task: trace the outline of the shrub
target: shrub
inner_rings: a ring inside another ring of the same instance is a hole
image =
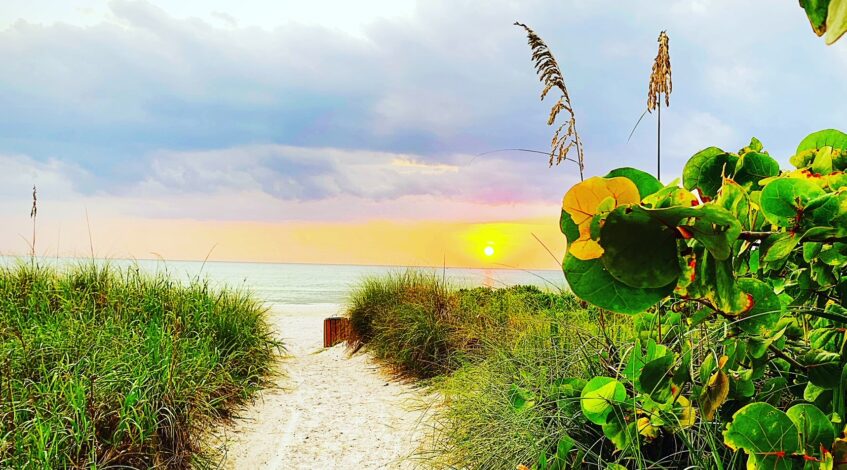
[[[586,426],[597,428],[620,453],[619,463],[632,467],[730,466],[745,459],[749,468],[802,468],[817,461],[826,469],[847,461],[847,440],[841,430],[847,417],[847,339],[846,280],[843,269],[847,259],[847,134],[827,129],[805,137],[790,160],[796,169],[783,172],[755,138],[736,154],[712,146],[694,155],[683,169],[682,189],[675,184],[664,186],[647,174],[628,167],[575,185],[565,196],[560,226],[570,242],[563,269],[575,294],[600,308],[635,316],[639,334],[633,347],[619,352],[617,367],[587,382],[580,392],[580,415]]]

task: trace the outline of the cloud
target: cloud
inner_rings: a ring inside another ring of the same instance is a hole
[[[502,204],[518,201],[539,202],[560,191],[560,176],[545,170],[543,159],[533,156],[517,161],[490,156],[477,158],[472,155],[453,155],[448,157],[450,163],[429,163],[421,155],[368,151],[274,145],[254,145],[209,151],[160,152],[151,157],[149,174],[139,186],[146,194],[199,192],[205,194],[232,191],[244,192],[258,190],[279,200],[308,201],[347,196],[378,202],[408,196],[432,196],[477,203]]]
[[[570,168],[547,171],[543,156],[507,152],[473,157],[489,150],[520,147],[546,150],[552,130],[544,124],[550,104],[537,101],[539,89],[522,32],[510,24],[517,18],[532,25],[553,48],[566,74],[586,152],[588,174],[599,174],[621,165],[652,168],[655,151],[655,119],[647,117],[629,144],[625,138],[645,106],[646,82],[659,29],[669,30],[675,86],[670,109],[664,116],[666,167],[677,175],[687,157],[707,144],[739,149],[754,134],[778,157],[786,155],[806,133],[843,122],[844,112],[832,97],[846,94],[847,86],[836,73],[809,73],[814,70],[844,69],[846,45],[826,48],[812,35],[797,4],[774,4],[768,1],[690,0],[668,7],[644,0],[619,5],[606,2],[514,2],[422,1],[408,15],[375,18],[356,33],[294,20],[291,13],[275,28],[248,27],[235,9],[209,17],[209,11],[183,19],[147,1],[113,0],[103,21],[77,26],[61,23],[42,25],[21,20],[0,32],[0,56],[5,68],[0,80],[0,154],[19,155],[44,174],[61,173],[62,180],[43,180],[81,198],[110,197],[139,204],[113,207],[171,217],[192,212],[211,218],[248,214],[252,217],[317,217],[294,207],[298,203],[332,216],[376,216],[381,206],[401,217],[396,201],[440,201],[462,207],[485,205],[493,213],[504,206],[527,207],[546,201],[555,206],[574,175]],[[240,210],[231,203],[247,195],[267,210]],[[335,200],[351,204],[344,215],[328,207]],[[199,207],[204,199],[219,205],[207,211]]]

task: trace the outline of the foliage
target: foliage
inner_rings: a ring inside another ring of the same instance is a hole
[[[431,389],[440,398],[432,423],[435,432],[430,447],[422,454],[429,468],[514,469],[535,464],[548,469],[563,469],[577,462],[607,463],[616,461],[613,446],[599,447],[591,445],[604,435],[580,420],[580,392],[591,377],[604,373],[609,353],[607,340],[623,343],[632,338],[632,318],[623,316],[604,317],[597,309],[583,307],[570,293],[549,294],[550,302],[532,302],[530,311],[511,309],[506,313],[516,320],[511,341],[500,341],[485,348],[482,354],[464,362],[452,373],[437,377],[430,382]],[[511,289],[492,290],[494,296],[512,296]],[[537,321],[527,322],[521,318],[529,314]]]
[[[370,352],[400,373],[419,378],[429,378],[456,370],[463,362],[484,356],[487,352],[499,349],[501,345],[509,344],[532,324],[542,321],[535,313],[544,305],[553,305],[560,301],[557,297],[530,286],[518,286],[496,290],[488,288],[456,289],[434,274],[410,270],[385,276],[364,279],[349,297],[347,314],[354,337],[351,347],[366,346]]]
[[[684,167],[682,183],[663,186],[643,172],[622,168],[603,178],[591,178],[570,188],[564,199],[560,225],[570,244],[562,267],[574,294],[602,309],[634,316],[639,329],[634,346],[618,351],[612,373],[592,378],[581,391],[581,415],[590,425],[597,426],[631,466],[647,465],[644,449],[659,442],[683,442],[685,450],[674,465],[724,465],[744,452],[750,468],[834,468],[847,463],[832,457],[847,445],[841,431],[847,421],[847,308],[847,274],[847,133],[826,129],[804,138],[789,161],[797,168],[783,172],[757,139],[736,153],[710,147],[694,155]],[[727,454],[718,439],[736,453]]]
[[[278,344],[271,339],[264,308],[249,296],[238,292],[210,290],[206,283],[196,281],[183,285],[165,276],[148,277],[134,268],[119,271],[108,266],[83,265],[60,272],[28,263],[0,270],[0,468],[88,468],[111,467],[134,468],[182,468],[210,463],[213,454],[199,444],[203,432],[215,419],[226,418],[263,383]]]
[[[810,22],[814,32],[819,36],[825,36],[825,42],[830,45],[837,41],[847,30],[847,1],[843,0],[800,0],[800,5],[805,11]]]

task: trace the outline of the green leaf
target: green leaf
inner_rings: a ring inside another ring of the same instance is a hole
[[[727,153],[716,147],[709,147],[697,153],[689,159],[683,170],[683,186],[690,191],[696,189],[705,197],[714,198],[722,184],[723,178],[732,176],[739,158],[735,155]]]
[[[736,167],[735,173],[733,180],[739,184],[755,190],[761,188],[759,181],[763,179],[779,175],[780,169],[778,162],[768,155],[763,153],[755,152],[749,152],[739,157]]]
[[[676,283],[672,282],[666,286],[658,288],[634,288],[619,281],[608,272],[600,259],[595,259],[584,261],[568,254],[565,258],[563,268],[568,285],[576,296],[598,307],[618,313],[631,314],[639,313],[652,306],[673,292]]]
[[[704,279],[710,281],[713,290],[707,294],[714,302],[715,306],[720,310],[728,314],[742,314],[753,307],[753,299],[740,288],[735,276],[731,259],[723,260],[716,260],[706,252],[701,260],[702,268],[700,275]]]
[[[623,167],[611,171],[603,178],[623,177],[632,181],[638,189],[639,194],[642,199],[657,192],[663,188],[662,183],[652,175],[641,170],[628,167]]]
[[[595,377],[588,382],[582,391],[580,403],[583,414],[586,418],[593,423],[600,425],[606,424],[609,416],[614,410],[614,408],[626,399],[626,391],[624,387],[620,382],[613,378],[600,376],[602,377]]]
[[[715,202],[716,205],[725,209],[734,217],[739,221],[742,228],[748,230],[752,230],[754,220],[751,210],[750,198],[746,190],[737,183],[730,179],[726,179]]]
[[[654,400],[659,403],[666,403],[671,397],[671,373],[674,363],[674,359],[673,355],[669,354],[647,362],[644,366],[639,376],[638,385],[639,391],[646,393]]]
[[[775,377],[768,379],[764,383],[760,395],[761,400],[770,404],[776,406],[780,403],[783,396],[788,387],[788,381],[783,377]]]
[[[569,435],[565,434],[560,438],[558,443],[554,461],[554,468],[558,470],[566,470],[568,462],[569,453],[573,449],[575,442]]]
[[[825,41],[827,45],[830,45],[837,41],[847,30],[847,1],[843,0],[831,0],[829,5],[826,26],[826,30]]]
[[[799,431],[801,445],[805,450],[807,455],[817,455],[821,446],[830,449],[836,436],[835,430],[832,424],[824,413],[814,405],[808,404],[797,404],[788,409],[786,413]]]
[[[618,416],[612,415],[606,424],[602,425],[602,429],[604,434],[615,446],[618,450],[623,451],[629,448],[632,443],[637,440],[637,432],[634,428],[634,423],[628,424]]]
[[[809,135],[801,141],[796,150],[795,155],[790,158],[791,163],[798,168],[805,168],[811,165],[819,149],[826,147],[831,147],[832,151],[831,156],[834,168],[838,170],[844,170],[847,166],[847,134],[835,129],[828,129],[815,132]]]
[[[801,361],[807,368],[809,381],[814,384],[827,389],[835,388],[839,383],[841,370],[839,354],[827,351],[815,349],[811,349],[804,354]]]
[[[796,232],[780,232],[769,236],[767,242],[767,249],[763,258],[764,261],[769,262],[779,261],[787,257],[797,245],[801,238]]]
[[[803,257],[805,262],[811,262],[820,252],[822,248],[822,244],[817,242],[807,242],[803,244]]]
[[[826,21],[830,0],[800,0],[800,5],[805,11],[811,25],[814,31],[818,36],[822,36],[826,30]]]
[[[838,220],[843,218],[847,212],[847,192],[841,191],[836,192],[827,193],[810,201],[806,209],[810,214],[809,218],[814,225],[826,227],[830,226],[834,227],[839,225]]]
[[[560,229],[562,233],[566,236],[566,240],[571,243],[579,238],[579,229],[569,214],[562,209],[560,217]]]
[[[715,203],[709,203],[694,207],[682,207],[678,206],[656,209],[635,208],[634,210],[646,211],[652,217],[657,219],[667,226],[680,226],[690,232],[695,239],[699,241],[718,259],[727,259],[731,252],[731,245],[738,237],[741,231],[741,225],[736,217],[731,212]],[[679,225],[690,220],[694,220],[694,224]]]
[[[780,178],[772,181],[764,187],[761,197],[761,207],[765,216],[770,223],[782,227],[791,227],[798,223],[801,218],[803,211],[810,201],[824,194],[823,190],[817,185],[809,181],[793,178]]]
[[[530,409],[535,405],[535,397],[531,392],[516,385],[512,384],[510,389],[509,398],[512,408],[516,411],[521,412]]]
[[[779,331],[766,337],[755,336],[749,337],[749,353],[751,358],[756,359],[764,358],[769,347],[783,336],[786,328],[783,328]]]
[[[635,288],[660,288],[676,281],[680,273],[678,259],[676,231],[652,217],[646,211],[621,205],[608,215],[600,233],[600,244],[604,251],[601,258],[605,267],[611,275],[623,283]]]
[[[736,412],[723,434],[725,444],[734,450],[742,450],[754,459],[755,466],[751,467],[748,462],[748,468],[791,469],[793,464],[790,456],[800,450],[800,444],[798,430],[792,420],[783,412],[764,402],[755,402],[743,407]]]
[[[811,171],[816,174],[827,175],[831,173],[833,169],[832,154],[832,148],[827,146],[820,149],[818,151],[812,162]]]

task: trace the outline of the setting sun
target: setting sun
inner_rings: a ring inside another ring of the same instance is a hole
[[[489,245],[484,248],[484,254],[489,257],[493,255],[495,251],[493,247]]]

